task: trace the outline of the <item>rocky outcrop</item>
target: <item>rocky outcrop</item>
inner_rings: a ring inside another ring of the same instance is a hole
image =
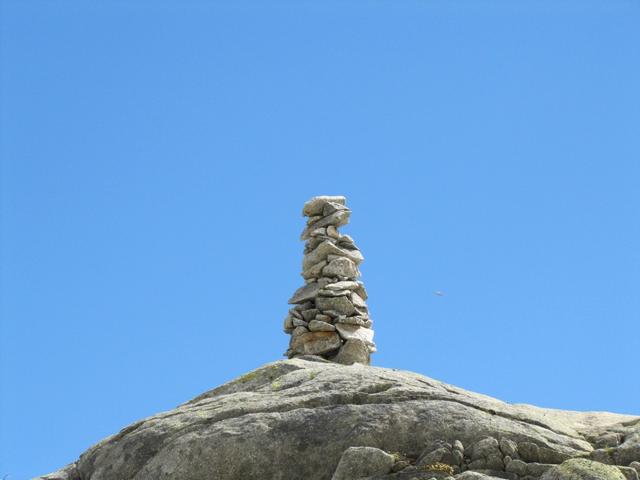
[[[204,394],[176,408],[132,424],[86,451],[73,465],[41,479],[56,480],[228,480],[267,479],[292,480],[330,480],[334,478],[367,478],[371,480],[451,478],[458,480],[485,480],[492,477],[513,480],[564,480],[570,473],[596,466],[598,472],[610,472],[610,479],[638,480],[635,468],[640,462],[640,417],[601,413],[580,413],[509,404],[410,372],[353,364],[348,367],[313,356],[273,362]],[[579,463],[570,463],[573,458],[584,459]]]
[[[370,363],[370,354],[376,351],[373,335],[372,324],[366,302],[367,294],[363,283],[357,280],[360,275],[358,267],[364,258],[350,236],[341,234],[337,228],[348,223],[351,212],[346,206],[346,199],[342,196],[319,196],[307,201],[303,208],[303,215],[308,217],[307,224],[301,236],[305,243],[302,275],[306,283],[295,292],[289,301],[294,307],[290,309],[284,321],[284,331],[292,336],[286,354],[290,358],[306,355],[318,355],[340,364]]]

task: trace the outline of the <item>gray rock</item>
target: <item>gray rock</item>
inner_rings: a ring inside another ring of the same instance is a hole
[[[310,331],[306,325],[301,325],[296,327],[295,327],[293,331],[292,332],[292,336],[298,336],[306,333]]]
[[[347,316],[340,317],[337,321],[337,323],[341,323],[362,326],[369,328],[372,323],[366,316],[359,316],[352,316],[346,317]]]
[[[325,286],[328,281],[329,280],[321,279],[318,281],[313,283],[307,284],[299,288],[288,301],[289,304],[297,304],[302,303],[315,298],[317,295],[319,290]]]
[[[618,468],[626,478],[628,480],[639,480],[639,476],[638,471],[630,466],[628,467],[622,466],[618,466]]]
[[[360,308],[366,311],[367,310],[367,306],[364,300],[356,292],[352,292],[350,297],[351,301],[356,308]]]
[[[304,354],[309,355],[319,355],[328,353],[338,349],[342,344],[339,336],[335,332],[323,331],[316,331],[303,334],[299,337],[303,343],[304,347]]]
[[[308,279],[317,278],[321,276],[323,269],[327,264],[327,262],[323,260],[303,271],[302,274],[303,278]]]
[[[504,456],[508,456],[517,460],[519,457],[517,449],[517,444],[515,441],[505,438],[500,438],[499,442],[499,446],[500,450]]]
[[[580,458],[573,458],[564,462],[549,469],[541,476],[541,480],[627,480],[618,468],[589,460]]]
[[[338,257],[329,261],[329,263],[322,270],[322,275],[328,277],[357,278],[360,274],[356,263],[350,259],[345,257]]]
[[[324,288],[327,290],[340,291],[347,291],[359,289],[360,285],[357,281],[343,280],[345,281],[340,281],[332,283],[327,284]]]
[[[504,470],[505,467],[502,459],[503,455],[499,447],[499,443],[497,439],[493,437],[487,437],[482,439],[474,445],[471,455],[472,462],[469,465],[471,469],[482,468],[493,470]]]
[[[332,321],[332,317],[329,315],[318,313],[315,318],[316,320],[329,323]]]
[[[319,310],[314,308],[312,309],[308,309],[301,312],[304,320],[308,322],[314,319],[319,312]]]
[[[312,232],[320,228],[329,226],[330,225],[337,227],[348,224],[349,219],[352,212],[348,209],[337,211],[329,215],[324,217],[310,225],[305,229],[301,235],[301,239],[304,240],[308,239],[311,236]]]
[[[308,327],[310,331],[335,331],[336,327],[330,323],[324,322],[325,321],[312,320],[311,322],[310,320]]]
[[[297,318],[293,318],[292,321],[293,325],[296,327],[306,327],[308,326],[308,322],[305,321],[305,320]]]
[[[521,460],[517,459],[512,459],[508,462],[505,462],[505,472],[513,473],[519,476],[523,476],[527,474],[527,464]]]
[[[370,361],[370,353],[367,345],[362,340],[356,339],[349,339],[341,347],[336,356],[331,359],[334,362],[345,365],[351,365],[355,363],[359,363],[365,365],[369,365]]]
[[[338,332],[343,339],[348,340],[353,339],[357,339],[361,340],[366,344],[373,344],[374,330],[366,328],[355,325],[346,324],[342,323],[337,323],[336,326]]]
[[[304,216],[317,216],[322,214],[324,208],[327,203],[336,203],[342,205],[346,205],[346,198],[343,196],[318,196],[311,199],[304,204],[302,212]]]
[[[328,296],[332,297],[343,296],[350,296],[352,292],[349,290],[327,290],[326,288],[324,289],[319,290],[318,295],[321,296]]]
[[[629,467],[634,468],[640,475],[640,461],[634,461],[629,464]]]
[[[289,333],[294,330],[295,326],[293,324],[293,319],[291,315],[287,315],[285,319],[284,318],[283,330],[287,333]]]
[[[352,261],[357,265],[363,261],[364,259],[362,255],[359,251],[342,249],[327,240],[323,240],[315,249],[304,256],[303,263],[303,271],[307,270],[312,266],[326,259],[330,254],[347,258]]]
[[[539,448],[536,444],[529,442],[518,442],[518,451],[521,458],[526,462],[539,462]]]
[[[336,297],[316,297],[316,307],[326,314],[328,310],[329,311],[336,312],[340,315],[351,315],[355,313],[355,307],[347,297],[343,296]]]
[[[338,239],[340,236],[339,232],[338,232],[336,227],[332,225],[329,225],[327,228],[327,234],[328,236],[333,238]]]
[[[317,356],[271,363],[210,391],[175,409],[139,421],[90,448],[77,461],[78,477],[62,480],[243,480],[247,479],[324,480],[331,478],[344,451],[351,446],[367,446],[389,451],[400,451],[415,459],[432,439],[458,439],[469,448],[485,437],[492,436],[540,445],[573,457],[587,455],[594,447],[584,439],[599,430],[624,432],[627,439],[640,427],[640,418],[621,415],[568,412],[506,403],[410,372],[354,364],[349,366],[324,361]],[[335,334],[331,332],[312,332],[304,335]]]
[[[393,456],[379,449],[371,447],[351,447],[346,450],[342,456],[334,474],[331,480],[354,480],[360,478],[378,474],[385,474],[391,471],[394,461]]]

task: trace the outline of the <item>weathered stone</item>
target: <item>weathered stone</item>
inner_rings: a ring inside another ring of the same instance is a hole
[[[311,308],[313,309],[308,309],[301,312],[303,319],[308,322],[314,319],[319,312],[319,310],[315,308]]]
[[[311,320],[309,323],[308,327],[310,331],[335,331],[336,327],[330,323],[329,323],[322,321],[315,320]]]
[[[356,308],[365,309],[363,310],[368,310],[368,308],[365,302],[356,292],[352,292],[350,297],[351,301]]]
[[[283,328],[285,332],[289,332],[293,330],[295,328],[292,320],[292,316],[290,314],[285,317],[284,322]]]
[[[304,216],[318,216],[322,215],[324,207],[327,203],[336,203],[342,205],[346,205],[346,198],[343,196],[318,196],[311,199],[304,204],[302,212]]]
[[[621,472],[626,478],[626,480],[639,480],[639,475],[636,469],[632,468],[631,466],[627,467],[623,466],[618,466],[618,467]]]
[[[341,323],[362,326],[367,327],[371,326],[371,321],[367,317],[361,316],[350,316],[348,317],[344,316],[337,319],[336,323]]]
[[[337,239],[341,236],[340,235],[336,227],[332,225],[329,225],[327,228],[327,235],[333,238]]]
[[[526,462],[539,462],[539,448],[537,445],[530,442],[518,442],[518,451],[521,458]]]
[[[293,336],[298,336],[303,334],[309,332],[309,329],[307,327],[307,326],[300,325],[295,327],[292,333]]]
[[[312,278],[317,278],[321,276],[323,269],[328,263],[324,260],[312,266],[306,270],[305,269],[302,273],[303,278],[307,279]]]
[[[342,456],[334,474],[331,480],[353,480],[364,477],[380,474],[385,474],[390,472],[394,462],[393,456],[379,449],[371,447],[351,447],[346,450]]]
[[[499,443],[497,439],[493,437],[485,437],[474,445],[471,455],[472,462],[470,465],[471,468],[477,468],[479,467],[472,467],[475,461],[482,460],[484,461],[484,466],[479,468],[485,468],[493,470],[504,470],[504,464],[502,458],[502,453],[499,447]]]
[[[332,317],[329,315],[318,313],[315,318],[316,320],[329,323],[332,321]]]
[[[308,322],[303,319],[297,318],[294,317],[292,320],[293,325],[296,327],[301,327],[299,326],[306,327],[307,327],[308,323]]]
[[[519,476],[523,476],[527,474],[527,464],[520,460],[516,459],[512,459],[508,462],[505,462],[505,471],[516,474]]]
[[[346,296],[350,297],[350,296],[352,292],[349,290],[329,290],[325,288],[318,291],[318,295],[321,296],[335,297],[342,296]]]
[[[308,239],[311,235],[311,231],[312,232],[320,228],[329,226],[330,225],[337,227],[344,225],[348,223],[351,211],[347,209],[343,210],[337,211],[329,215],[324,217],[310,225],[306,228],[301,235],[301,239],[304,240]]]
[[[326,234],[326,228],[317,228],[313,230],[308,234],[312,237],[321,236],[325,236]]]
[[[366,445],[389,451],[400,451],[415,459],[432,439],[459,439],[470,452],[475,443],[488,435],[541,445],[574,457],[586,455],[594,448],[586,439],[596,431],[620,431],[629,439],[640,429],[640,418],[616,414],[567,412],[506,403],[410,372],[362,365],[346,366],[324,361],[317,356],[271,363],[214,389],[175,409],[142,420],[90,448],[77,462],[78,475],[63,480],[120,480],[129,479],[180,480],[211,479],[222,480],[267,479],[292,480],[325,480],[330,479],[345,449],[354,445]]]
[[[300,336],[304,346],[304,353],[308,355],[317,355],[324,354],[339,349],[342,343],[339,336],[334,332],[320,331],[306,333]]]
[[[319,290],[325,286],[328,281],[329,280],[321,279],[319,281],[309,284],[300,287],[288,301],[289,304],[297,304],[302,303],[315,298]]]
[[[504,456],[508,456],[515,459],[519,458],[517,451],[517,443],[514,441],[503,437],[499,441],[499,446],[500,450]]]
[[[589,460],[580,458],[573,458],[564,462],[549,469],[541,476],[541,480],[627,480],[618,468]]]
[[[629,464],[629,467],[634,468],[640,475],[640,461],[634,461]]]
[[[541,476],[552,467],[555,465],[551,464],[547,464],[535,462],[531,462],[526,464],[526,475],[537,478]]]
[[[343,204],[338,203],[334,202],[328,202],[324,205],[322,215],[325,217],[330,215],[338,211],[347,210],[349,209]]]
[[[366,344],[362,340],[356,339],[349,339],[341,347],[336,356],[331,359],[334,362],[346,365],[350,365],[356,363],[360,363],[368,366],[370,362],[370,354]]]
[[[303,271],[305,271],[312,266],[328,258],[326,257],[331,254],[347,258],[353,261],[356,265],[362,262],[363,258],[359,251],[355,250],[347,250],[339,248],[328,240],[325,240],[317,246],[314,250],[304,256],[303,263]]]
[[[316,297],[316,304],[317,308],[325,313],[328,311],[333,311],[339,314],[344,315],[350,315],[356,312],[354,306],[348,298],[344,296],[340,296],[336,297]]]
[[[322,275],[329,277],[352,278],[358,277],[360,273],[355,262],[345,257],[338,257],[330,260],[327,266],[322,269]]]
[[[347,340],[354,339],[358,339],[362,341],[367,344],[372,344],[374,334],[373,330],[354,325],[347,324],[341,323],[337,323],[336,326],[338,332],[343,339]]]
[[[332,283],[327,284],[324,288],[327,290],[339,291],[343,291],[347,290],[350,291],[359,288],[360,284],[355,281],[343,280],[345,281],[340,281]]]
[[[367,292],[362,281],[358,281],[358,288],[354,289],[355,293],[357,293],[363,300],[367,300],[368,296]]]

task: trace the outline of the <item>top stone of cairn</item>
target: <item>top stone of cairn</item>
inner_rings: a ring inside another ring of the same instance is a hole
[[[355,362],[369,364],[370,353],[375,351],[372,324],[366,303],[367,296],[363,282],[356,280],[360,275],[358,266],[364,259],[351,237],[338,232],[338,228],[348,223],[352,211],[346,207],[346,198],[342,196],[318,196],[306,202],[303,208],[303,215],[308,217],[301,239],[306,241],[304,252],[302,275],[306,284],[298,289],[288,302],[293,305],[284,321],[284,331],[292,336],[286,354],[290,358],[303,355],[317,355],[337,363],[350,364]]]

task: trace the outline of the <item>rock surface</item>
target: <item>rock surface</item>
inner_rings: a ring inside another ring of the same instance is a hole
[[[351,447],[371,447],[393,454],[394,463],[389,473],[370,474],[369,479],[443,479],[455,475],[456,480],[484,480],[492,477],[519,480],[569,478],[554,475],[567,464],[565,460],[578,457],[591,458],[605,443],[609,461],[625,468],[611,467],[612,480],[621,480],[617,472],[626,476],[636,472],[630,465],[640,461],[640,417],[603,413],[580,413],[509,404],[410,372],[357,364],[345,366],[316,357],[301,357],[271,363],[210,391],[170,411],[158,414],[133,424],[89,449],[72,465],[40,479],[55,480],[235,480],[260,479],[297,480],[331,480],[345,451]]]

